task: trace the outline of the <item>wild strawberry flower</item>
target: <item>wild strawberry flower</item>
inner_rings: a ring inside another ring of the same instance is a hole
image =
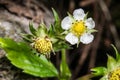
[[[115,45],[112,45],[116,53],[116,58],[111,57],[113,56],[108,55],[107,66],[108,67],[102,67],[104,66],[94,68],[92,69],[91,70],[93,74],[93,75],[98,76],[103,76],[103,77],[99,79],[101,80],[120,80],[120,55],[117,50],[114,46]]]
[[[87,19],[86,20],[87,14],[85,14],[83,9],[79,8],[81,9],[77,9],[73,11],[73,16],[69,14],[69,15],[62,20],[61,24],[62,30],[63,28],[66,32],[67,30],[67,35],[65,36],[65,40],[69,42],[69,43],[73,45],[78,44],[80,43],[78,42],[82,42],[84,44],[88,44],[92,42],[94,38],[94,36],[90,33],[97,31],[93,29],[95,27],[95,23],[91,17]]]
[[[52,35],[50,38],[48,31],[46,27],[46,25],[42,24],[41,23],[37,29],[34,28],[32,23],[30,23],[29,27],[32,34],[25,34],[23,35],[23,39],[28,42],[29,42],[32,48],[36,53],[36,54],[40,55],[38,54],[42,54],[49,58],[50,57],[50,53],[53,52],[54,54],[53,43],[54,42],[56,42],[51,39],[53,39]]]
[[[53,50],[52,46],[52,43],[49,38],[43,38],[37,37],[39,38],[35,39],[33,47],[39,52],[45,55],[47,54],[51,54],[49,53]]]

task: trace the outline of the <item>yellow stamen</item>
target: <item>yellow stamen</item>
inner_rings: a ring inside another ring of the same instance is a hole
[[[109,78],[109,80],[120,80],[120,68],[117,69],[110,73]]]
[[[34,43],[34,48],[39,52],[42,54],[49,54],[52,50],[52,45],[51,41],[47,38],[37,38]]]
[[[86,28],[86,26],[85,26],[83,21],[77,21],[73,23],[71,28],[71,32],[75,35],[79,37],[80,36],[85,32]]]

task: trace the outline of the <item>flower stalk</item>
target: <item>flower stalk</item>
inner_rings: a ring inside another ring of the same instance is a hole
[[[71,73],[68,66],[66,59],[66,51],[67,50],[63,49],[61,51],[61,55],[62,59],[61,57],[62,61],[61,59],[60,70],[60,76],[59,80],[69,80],[71,76]]]

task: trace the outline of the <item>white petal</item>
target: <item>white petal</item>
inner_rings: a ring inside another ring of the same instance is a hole
[[[92,18],[88,18],[85,22],[85,26],[86,25],[88,29],[91,29],[95,27],[95,23]]]
[[[84,10],[80,8],[81,9],[78,9],[74,10],[73,15],[73,16],[75,19],[76,20],[83,20],[85,16]]]
[[[84,34],[80,37],[80,41],[84,44],[88,44],[92,42],[94,38],[94,36],[92,34],[86,33]]]
[[[61,25],[62,29],[67,30],[71,27],[72,23],[72,19],[68,16],[66,17],[62,20]]]
[[[66,40],[67,41],[71,44],[73,45],[78,43],[78,36],[77,38],[74,34],[70,33],[68,34],[67,34],[65,38]]]

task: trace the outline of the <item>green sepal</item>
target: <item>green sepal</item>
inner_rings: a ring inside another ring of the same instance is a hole
[[[84,20],[86,20],[88,16],[88,12],[89,13],[88,11],[85,15]]]
[[[73,23],[75,20],[73,16],[68,12],[67,13],[68,15],[71,19]]]
[[[53,7],[52,9],[54,16],[56,22],[59,22],[60,20],[60,19],[57,13]]]
[[[117,49],[116,48],[113,44],[110,45],[114,48],[116,55],[116,60],[119,61],[120,61],[120,55]]]
[[[54,35],[55,36],[56,35],[55,31],[55,27],[51,24],[49,30],[48,29],[48,34],[49,36],[53,36]]]
[[[92,68],[91,71],[94,76],[101,76],[106,74],[107,73],[107,69],[104,67],[94,67],[96,68]]]
[[[59,35],[59,34],[63,32],[63,29],[61,27],[61,21],[59,17],[57,12],[52,8],[53,13],[55,20],[53,25],[55,32],[55,34]]]
[[[29,28],[31,33],[36,36],[36,29],[33,27],[33,23],[31,21],[29,24]]]
[[[34,35],[28,34],[22,34],[22,37],[24,41],[32,43],[30,42],[34,42],[33,41],[32,39],[34,38]]]
[[[117,61],[116,63],[116,61],[112,56],[108,55],[107,67],[108,71],[109,72],[115,68],[116,66]]]
[[[108,80],[108,75],[106,75],[101,78],[99,79],[102,80]]]
[[[93,29],[89,29],[88,28],[87,33],[91,33],[98,32],[97,30]]]
[[[47,35],[47,31],[48,31],[46,26],[44,25],[46,24],[41,23],[43,24],[40,24],[38,28],[36,33],[37,35],[37,37],[45,37]]]
[[[33,53],[34,52],[30,49],[32,48],[25,43],[23,42],[16,42],[8,38],[0,38],[0,47],[4,49],[6,52],[6,57],[10,60],[12,64],[19,68],[23,70],[23,72],[39,77],[56,77],[58,76],[58,72],[52,63],[46,59],[46,57],[42,55],[39,56],[41,57],[39,57]]]

